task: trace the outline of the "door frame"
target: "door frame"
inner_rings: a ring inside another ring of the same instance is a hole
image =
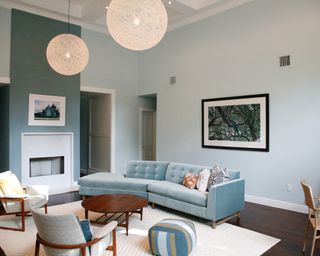
[[[143,123],[142,125],[143,120],[142,118],[143,112],[153,112],[155,115],[155,119],[157,119],[156,113],[156,109],[150,108],[146,108],[140,107],[139,110],[139,160],[142,160],[143,153],[142,150],[142,146],[143,134],[142,136],[143,128]],[[155,130],[155,138],[156,136],[156,132]],[[156,126],[155,127],[154,127],[156,131]],[[156,141],[157,141],[156,137],[155,140]],[[157,151],[156,149],[154,150]],[[156,148],[156,144],[155,147]],[[155,153],[156,156],[156,152]],[[157,125],[157,122],[156,123]]]
[[[115,113],[115,108],[116,104],[115,101],[116,91],[113,89],[108,89],[99,87],[85,86],[81,86],[80,89],[81,92],[90,92],[100,94],[107,94],[111,96],[111,134],[110,139],[111,137],[111,142],[110,151],[111,149],[110,156],[110,162],[111,160],[110,167],[110,172],[112,173],[116,172],[115,157],[115,141],[116,136]]]

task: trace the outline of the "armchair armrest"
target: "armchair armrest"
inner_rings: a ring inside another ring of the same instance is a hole
[[[244,197],[245,183],[244,179],[238,179],[225,182],[216,185],[212,185],[209,190],[207,201],[207,217],[212,220],[217,221],[224,218],[234,214],[240,211],[244,208]]]
[[[101,228],[100,229],[95,235],[94,233],[92,240],[96,239],[100,239],[108,235],[109,234],[117,227],[118,223],[117,221],[111,221],[111,222],[107,224]]]
[[[30,186],[27,186],[25,189],[26,193],[32,195],[43,195],[48,197],[49,191],[49,186],[45,185],[34,185]]]
[[[19,194],[17,195],[7,195],[3,197],[0,197],[0,200],[7,201],[21,201],[25,199],[30,197],[29,195],[25,194]]]

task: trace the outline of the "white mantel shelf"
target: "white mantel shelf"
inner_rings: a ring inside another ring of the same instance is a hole
[[[10,78],[8,77],[0,77],[0,86],[6,85],[10,84]]]

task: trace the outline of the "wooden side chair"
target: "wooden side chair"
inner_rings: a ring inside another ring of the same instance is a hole
[[[47,256],[80,256],[92,255],[97,256],[104,255],[105,250],[113,251],[113,256],[116,256],[116,232],[117,222],[113,221],[102,227],[95,233],[90,233],[90,238],[88,239],[84,233],[88,234],[88,230],[83,231],[80,226],[79,221],[76,216],[72,214],[68,215],[48,215],[41,213],[37,210],[32,212],[33,219],[38,231],[36,239],[35,256],[39,255],[40,244],[44,245],[45,252]]]
[[[314,198],[312,192],[312,190],[310,186],[306,184],[304,180],[301,180],[301,185],[303,189],[305,198],[305,203],[308,208],[308,219],[306,228],[305,233],[304,243],[302,251],[304,253],[306,248],[308,232],[309,230],[309,226],[311,225],[314,231],[313,234],[312,246],[310,255],[313,256],[315,244],[316,240],[320,238],[320,235],[317,235],[320,230],[320,219],[319,221],[320,208],[315,206],[315,200],[318,200],[318,204],[319,202],[319,198]]]
[[[0,174],[0,201],[2,205],[0,205],[0,216],[9,215],[14,215],[21,216],[21,227],[16,228],[7,226],[0,226],[0,229],[12,230],[17,231],[25,231],[25,217],[31,210],[36,208],[45,207],[45,211],[47,214],[48,193],[49,187],[40,185],[41,186],[30,186],[25,188],[22,188],[21,184],[15,174],[14,175],[11,171],[7,171]]]

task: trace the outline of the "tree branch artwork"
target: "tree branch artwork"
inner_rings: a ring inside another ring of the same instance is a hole
[[[269,94],[261,94],[259,95],[252,95],[202,100],[202,147],[208,147],[250,150],[269,151]]]

